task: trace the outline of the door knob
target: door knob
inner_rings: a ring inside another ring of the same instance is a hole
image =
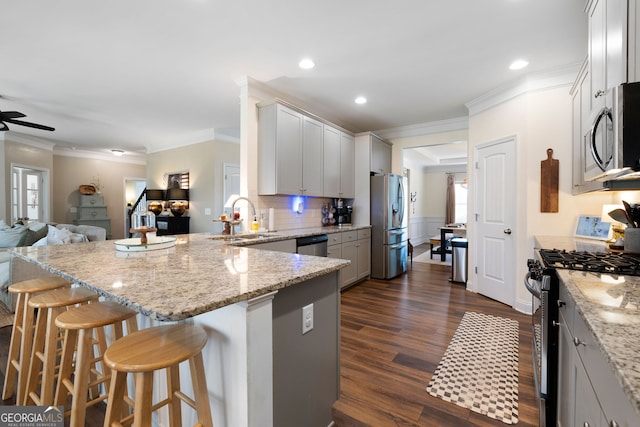
[[[512,230],[508,228],[504,230],[504,234],[510,235],[512,232]]]

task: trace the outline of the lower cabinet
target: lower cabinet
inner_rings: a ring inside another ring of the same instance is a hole
[[[606,426],[630,427],[640,425],[640,419],[617,379],[611,367],[581,315],[575,307],[575,303],[562,282],[560,292],[560,312],[558,384],[558,398],[557,425],[561,427]]]
[[[344,288],[360,280],[367,278],[370,274],[371,250],[371,233],[370,229],[362,229],[360,230],[346,231],[329,235],[328,250],[327,256],[330,258],[345,259],[351,261],[350,265],[341,269],[340,273],[341,277],[341,288]]]

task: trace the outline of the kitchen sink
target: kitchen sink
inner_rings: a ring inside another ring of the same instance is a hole
[[[210,236],[210,239],[217,240],[222,240],[232,242],[253,241],[251,240],[263,239],[276,236],[274,234],[262,233],[239,233],[241,234],[229,235],[216,235]]]

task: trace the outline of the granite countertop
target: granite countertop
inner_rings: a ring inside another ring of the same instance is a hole
[[[166,321],[181,320],[238,302],[247,300],[336,271],[349,264],[347,260],[324,258],[227,245],[224,241],[212,239],[210,235],[202,234],[178,235],[175,247],[145,252],[126,252],[116,251],[114,241],[93,242],[69,245],[55,245],[13,248],[12,255],[84,286],[154,319]]]
[[[591,331],[622,387],[640,415],[640,409],[640,337],[640,277],[599,274],[573,270],[557,269],[559,277],[575,301],[577,310]],[[603,242],[565,237],[540,236],[536,238],[536,247],[545,248],[601,252],[607,250],[607,244]]]

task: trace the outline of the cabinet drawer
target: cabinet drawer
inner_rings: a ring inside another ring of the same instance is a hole
[[[367,238],[371,237],[371,230],[370,228],[366,228],[366,229],[357,230],[357,238],[358,240]]]
[[[356,241],[358,237],[358,235],[357,231],[349,231],[347,232],[343,232],[342,235],[342,241],[343,243],[347,242]]]
[[[80,220],[105,219],[107,219],[107,207],[91,207],[77,206],[77,218]]]
[[[80,198],[80,206],[104,206],[104,196],[95,194],[93,195],[81,195]]]
[[[328,246],[329,246],[342,243],[342,233],[339,232],[337,233],[328,234]]]

